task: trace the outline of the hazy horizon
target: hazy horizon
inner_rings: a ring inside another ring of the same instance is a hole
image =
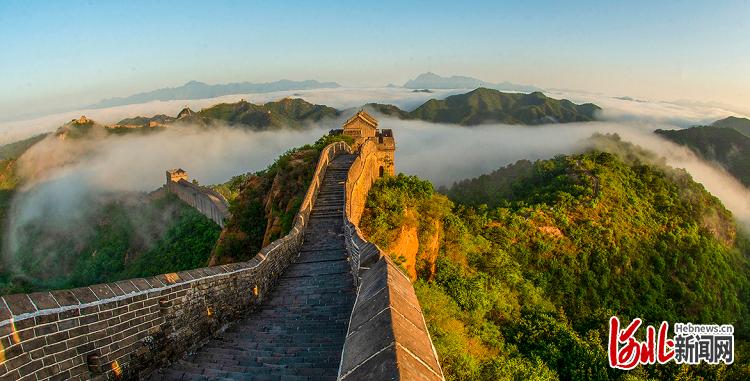
[[[750,35],[750,3],[741,1],[697,4],[676,2],[612,4],[588,2],[574,6],[543,1],[524,4],[484,2],[454,4],[449,2],[360,4],[346,7],[327,2],[289,6],[260,3],[185,3],[177,6],[136,1],[126,4],[104,3],[28,3],[11,1],[0,3],[0,39],[6,59],[0,61],[4,79],[0,85],[0,115],[32,115],[69,110],[104,99],[182,85],[192,80],[213,84],[235,82],[270,82],[282,79],[332,81],[347,87],[377,87],[392,83],[399,85],[428,70],[444,76],[465,75],[491,82],[507,81],[550,89],[570,89],[657,101],[686,101],[729,106],[736,110],[746,111],[750,81],[750,52],[746,50],[745,36]]]

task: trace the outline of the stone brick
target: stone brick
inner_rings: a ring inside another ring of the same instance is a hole
[[[33,301],[37,308],[40,310],[50,309],[60,307],[55,299],[50,292],[39,292],[35,293],[29,294],[29,298]]]
[[[7,295],[2,297],[13,315],[21,315],[21,314],[34,312],[37,310],[34,306],[29,298],[27,294],[16,294],[14,295]]]
[[[144,279],[151,285],[151,288],[156,288],[163,287],[164,285],[164,283],[157,277],[149,277]]]
[[[37,337],[32,339],[21,343],[22,348],[24,352],[30,352],[34,350],[38,349],[46,345],[46,341],[44,337]]]
[[[54,342],[48,342],[48,344],[44,347],[44,351],[46,356],[53,355],[59,352],[61,352],[67,349],[67,343],[64,341],[58,341]]]
[[[66,340],[70,338],[70,332],[72,332],[72,330],[68,331],[66,331],[54,333],[46,337],[48,343],[53,342],[58,342]]]
[[[38,336],[43,336],[48,335],[54,333],[58,331],[58,328],[56,323],[52,323],[50,324],[46,324],[38,326],[34,329],[35,335]]]
[[[9,319],[12,315],[10,311],[5,305],[4,303],[0,303],[0,321]]]
[[[72,309],[70,309],[63,311],[59,313],[59,318],[62,319],[66,319],[75,317],[80,316],[80,309],[76,308]]]
[[[124,280],[115,283],[122,291],[125,294],[133,293],[138,291],[138,288],[135,286],[133,284],[130,280]]]
[[[44,314],[38,315],[34,317],[34,323],[35,325],[39,325],[46,324],[54,322],[58,320],[59,316],[57,313],[51,313],[47,314]]]
[[[59,290],[57,291],[51,291],[51,295],[55,298],[56,302],[61,306],[71,306],[78,305],[80,302],[75,295],[71,290]]]
[[[125,294],[124,290],[123,292],[122,290],[117,283],[107,283],[108,286],[114,294],[116,296],[121,296]]]
[[[88,287],[78,288],[70,290],[81,303],[89,303],[93,302],[98,301],[98,299],[92,290]]]
[[[152,288],[151,284],[145,279],[141,278],[136,278],[138,279],[132,279],[131,281],[134,286],[138,288],[138,290],[143,291]]]
[[[19,372],[22,377],[26,375],[30,375],[41,368],[43,364],[41,360],[34,360],[23,366],[19,368]]]

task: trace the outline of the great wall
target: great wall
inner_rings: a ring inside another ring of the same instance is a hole
[[[356,144],[334,143],[322,150],[314,175],[290,233],[266,246],[249,261],[67,290],[3,296],[0,311],[0,380],[79,380],[162,379],[185,380],[224,379],[263,380],[444,380],[442,371],[413,288],[409,280],[377,246],[366,241],[357,227],[372,183],[385,174],[393,174],[395,143],[391,130],[378,130],[376,119],[361,111],[345,123],[343,130],[331,131],[352,136]],[[164,186],[222,226],[227,215],[223,198],[212,199],[204,187],[196,187],[175,171]]]
[[[189,181],[187,172],[180,168],[178,169],[171,169],[166,172],[166,182],[163,188],[168,192],[174,194],[187,204],[191,206],[223,228],[227,219],[231,216],[229,212],[229,203],[221,194],[210,188],[200,186]]]

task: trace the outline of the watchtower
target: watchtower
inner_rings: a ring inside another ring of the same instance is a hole
[[[358,150],[368,141],[372,141],[377,146],[377,153],[380,163],[380,176],[386,174],[393,175],[395,172],[394,164],[395,156],[395,140],[391,129],[379,129],[377,120],[371,115],[363,110],[361,110],[356,113],[343,124],[342,129],[332,130],[330,134],[341,134],[352,137],[354,140],[353,149]]]
[[[166,171],[166,183],[168,184],[172,182],[179,182],[179,180],[183,179],[188,182],[188,176],[187,172],[180,168],[176,169],[171,169]]]
[[[359,146],[366,140],[376,136],[378,123],[376,119],[364,111],[361,110],[346,121],[343,125],[343,134],[352,137],[355,141],[355,145]]]

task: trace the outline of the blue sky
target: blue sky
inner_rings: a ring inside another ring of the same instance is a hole
[[[469,75],[488,80],[532,84],[545,88],[567,88],[653,99],[686,99],[746,106],[750,101],[750,7],[748,1],[708,2],[689,1],[569,2],[538,1],[516,2],[427,1],[413,2],[277,2],[220,1],[208,2],[129,2],[23,1],[0,0],[0,113],[10,110],[76,106],[105,98],[182,84],[193,79],[211,83],[243,81],[271,81],[283,78],[336,81],[347,86],[376,86],[402,82],[428,70],[444,75]]]

